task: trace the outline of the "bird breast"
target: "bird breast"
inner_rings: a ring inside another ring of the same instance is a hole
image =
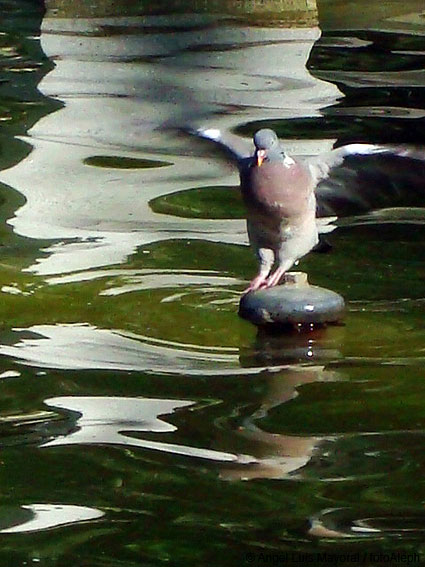
[[[298,163],[287,166],[280,162],[276,163],[270,163],[264,162],[261,167],[255,166],[249,168],[241,179],[242,195],[248,210],[275,215],[281,218],[297,217],[303,214],[312,206],[313,180],[308,170]]]

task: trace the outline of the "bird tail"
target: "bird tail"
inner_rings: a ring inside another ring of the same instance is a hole
[[[318,231],[319,234],[325,234],[331,232],[337,228],[337,226],[333,224],[337,219],[339,217],[333,216],[329,217],[316,218],[316,224]]]

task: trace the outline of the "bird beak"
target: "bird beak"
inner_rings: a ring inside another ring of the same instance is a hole
[[[262,164],[266,156],[266,151],[264,150],[257,150],[257,165],[259,168]]]

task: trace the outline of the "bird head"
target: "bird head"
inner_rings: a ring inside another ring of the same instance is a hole
[[[260,167],[265,160],[283,159],[281,158],[285,156],[281,149],[277,135],[272,129],[261,129],[255,133],[253,140],[255,147],[255,158],[257,166]]]

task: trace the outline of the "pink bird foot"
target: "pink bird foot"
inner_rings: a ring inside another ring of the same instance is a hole
[[[249,286],[243,292],[244,295],[252,291],[255,291],[264,287],[266,287],[267,275],[265,274],[259,274],[251,281]]]
[[[268,277],[264,283],[264,288],[270,288],[275,286],[279,284],[280,281],[284,275],[286,270],[284,269],[278,268],[273,274]]]

